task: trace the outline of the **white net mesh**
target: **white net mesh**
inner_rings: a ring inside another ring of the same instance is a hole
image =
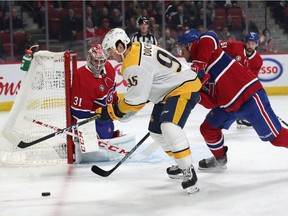
[[[66,107],[65,84],[64,57],[64,53],[55,53],[47,51],[40,51],[35,53],[28,72],[24,80],[21,85],[21,88],[13,106],[8,119],[0,136],[0,164],[8,164],[15,165],[28,164],[32,165],[51,164],[67,162],[66,134],[61,134],[27,148],[23,149],[16,147],[20,141],[30,142],[52,133],[56,131],[30,121],[33,119],[60,128],[66,128]]]

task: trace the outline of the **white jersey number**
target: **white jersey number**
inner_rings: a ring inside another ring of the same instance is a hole
[[[82,105],[82,98],[80,98],[76,96],[75,95],[73,103],[76,107],[77,106],[81,107]]]

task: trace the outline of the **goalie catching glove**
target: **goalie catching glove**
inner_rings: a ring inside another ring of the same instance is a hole
[[[101,115],[100,119],[105,121],[110,120],[120,120],[125,114],[120,111],[118,107],[118,104],[109,104],[109,105],[97,108],[95,112]]]

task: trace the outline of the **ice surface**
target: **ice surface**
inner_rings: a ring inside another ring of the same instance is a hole
[[[266,142],[262,142],[257,136],[253,129],[236,129],[236,125],[232,125],[229,131],[225,131],[225,143],[229,147],[228,156],[228,170],[221,173],[205,173],[197,171],[199,182],[200,192],[189,196],[181,187],[181,181],[169,179],[166,174],[166,167],[174,163],[158,148],[150,156],[144,157],[142,150],[152,142],[150,138],[134,153],[135,157],[128,160],[108,177],[104,178],[93,174],[90,170],[91,164],[71,165],[62,165],[46,167],[0,167],[0,216],[29,216],[33,215],[46,216],[88,216],[92,215],[107,216],[117,215],[130,216],[156,216],[161,215],[170,216],[219,216],[259,216],[288,216],[288,150],[284,148],[277,148]],[[198,105],[192,112],[185,128],[191,145],[195,168],[200,160],[211,155],[202,138],[198,129],[206,114],[207,110]],[[147,132],[150,111],[152,106],[149,104],[138,113],[134,119],[126,123],[117,122],[116,127],[128,133],[135,133],[138,142]],[[288,121],[287,107],[288,103],[288,96],[269,96],[274,112],[284,120]],[[101,163],[96,164],[106,170],[111,169],[118,161]],[[0,125],[7,117],[8,113],[0,113]],[[45,197],[41,196],[41,192],[50,192],[51,196]]]

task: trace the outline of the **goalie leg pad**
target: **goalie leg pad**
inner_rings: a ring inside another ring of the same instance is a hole
[[[136,139],[134,134],[125,134],[122,136],[109,139],[99,139],[98,145],[102,149],[98,151],[101,152],[102,157],[95,160],[100,161],[104,161],[115,160],[126,155],[130,150],[136,143]]]

